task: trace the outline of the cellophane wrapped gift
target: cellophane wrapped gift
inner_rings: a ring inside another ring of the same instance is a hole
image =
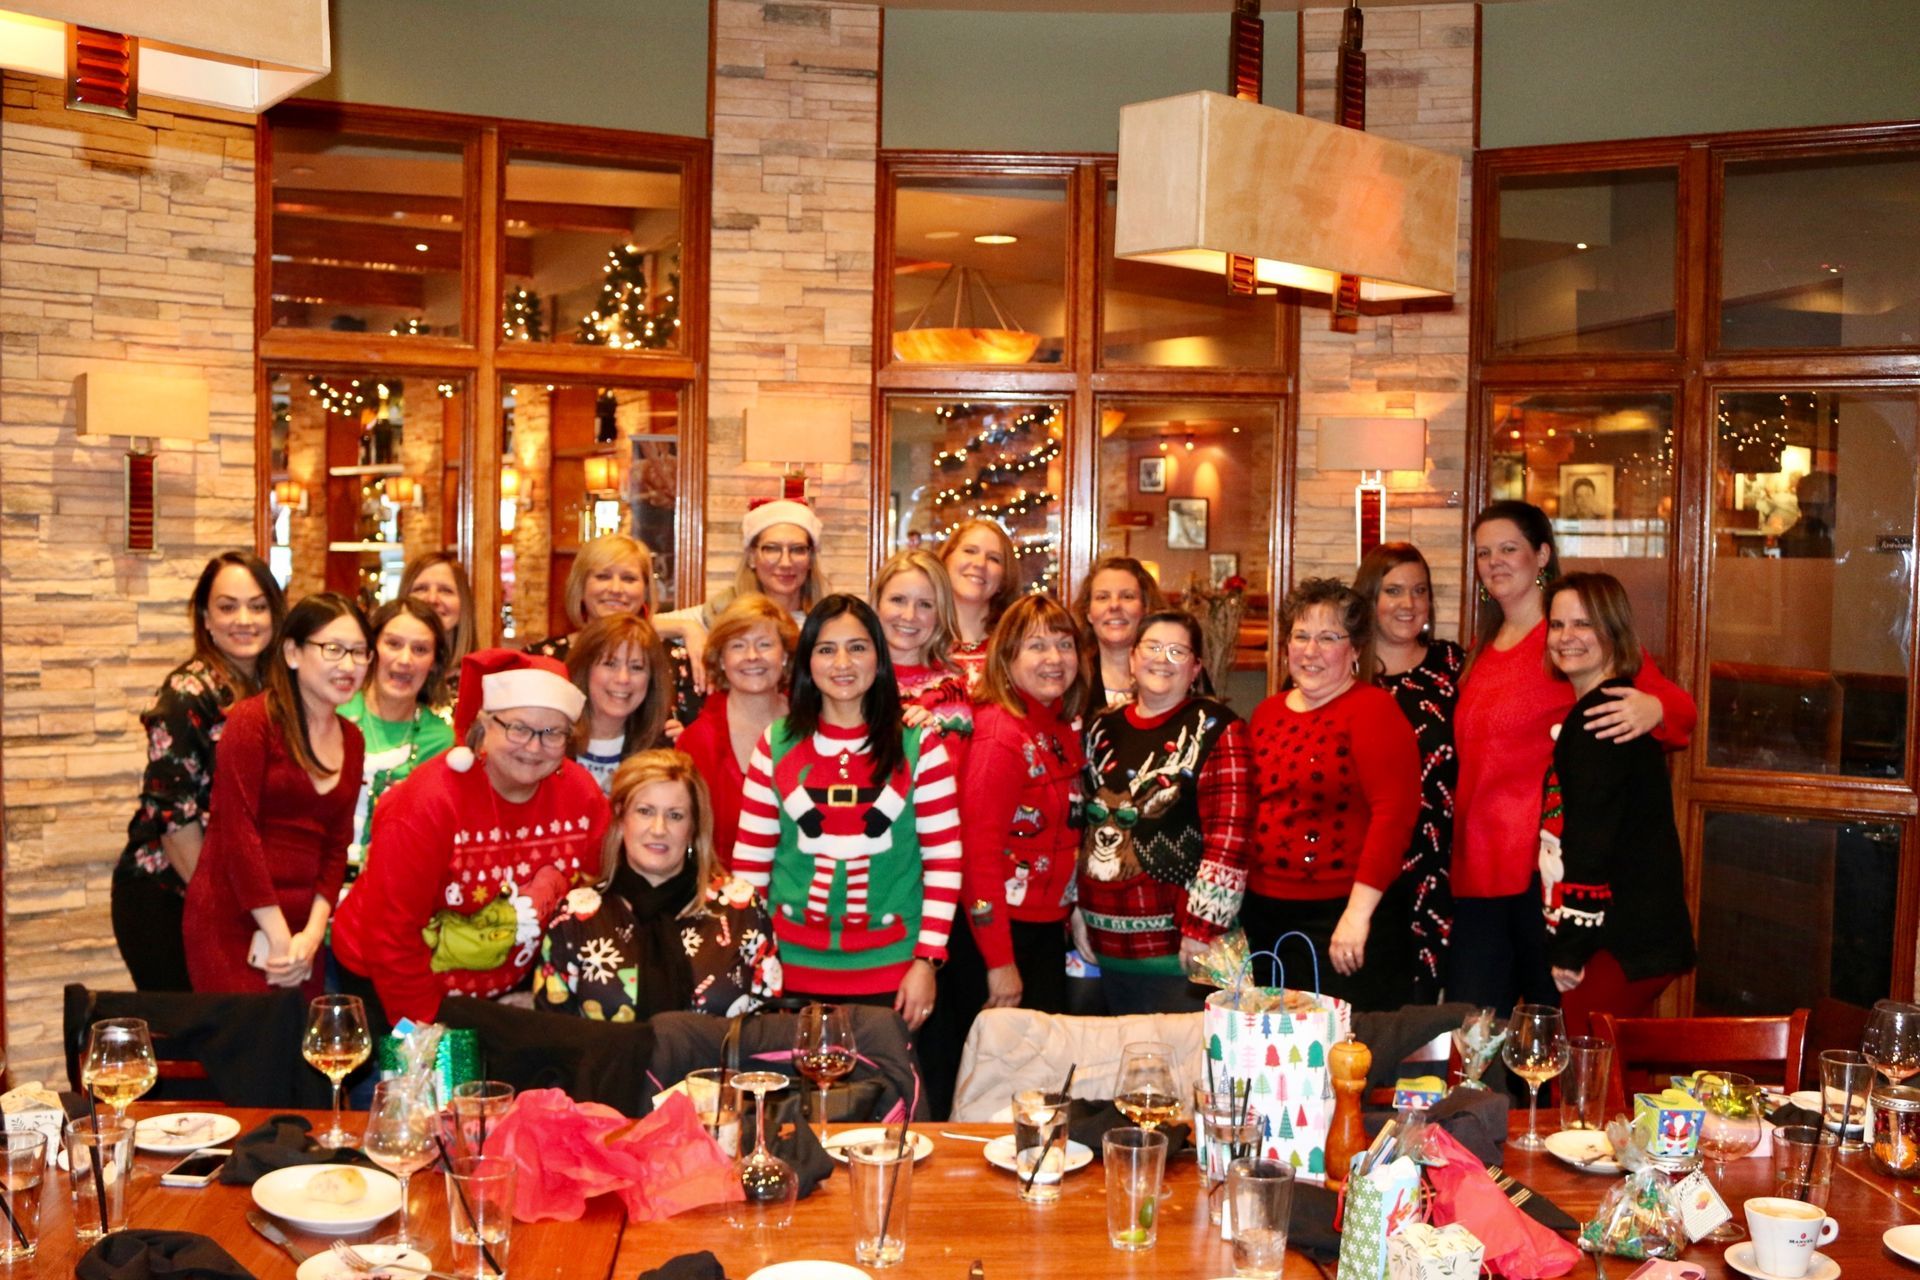
[[[1417,1221],[1422,1211],[1420,1167],[1411,1158],[1402,1157],[1376,1164],[1364,1174],[1354,1173],[1349,1179],[1343,1210],[1337,1280],[1384,1280],[1388,1275],[1389,1239]],[[1356,1169],[1363,1155],[1355,1155]]]
[[[1608,1126],[1608,1136],[1627,1175],[1606,1193],[1593,1219],[1581,1226],[1580,1247],[1587,1252],[1612,1254],[1629,1259],[1676,1259],[1688,1243],[1682,1208],[1668,1175],[1653,1165],[1645,1144],[1639,1140],[1638,1128],[1617,1119]]]
[[[1481,1274],[1485,1248],[1470,1230],[1457,1223],[1440,1228],[1424,1222],[1411,1222],[1388,1239],[1388,1280],[1474,1280]]]

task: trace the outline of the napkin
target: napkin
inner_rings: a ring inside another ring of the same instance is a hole
[[[1777,1127],[1798,1126],[1821,1127],[1825,1119],[1819,1112],[1787,1102],[1766,1115],[1768,1122]]]
[[[805,1099],[796,1092],[783,1098],[776,1104],[770,1099],[768,1108],[771,1116],[768,1146],[771,1151],[794,1167],[799,1177],[798,1198],[807,1198],[831,1175],[837,1163],[820,1144],[818,1136],[806,1121]],[[753,1137],[750,1125],[743,1125],[742,1136],[743,1154],[750,1150]]]
[[[372,1168],[374,1163],[355,1148],[324,1148],[310,1138],[311,1124],[303,1115],[279,1114],[271,1117],[262,1125],[239,1138],[232,1145],[232,1154],[221,1169],[219,1181],[229,1185],[250,1185],[266,1174],[290,1166],[326,1164],[350,1164]]]
[[[696,1253],[684,1254],[668,1260],[656,1268],[641,1272],[637,1280],[725,1280],[723,1268],[716,1256],[710,1251],[701,1251]]]
[[[1121,1113],[1111,1100],[1072,1099],[1069,1105],[1068,1131],[1070,1139],[1087,1146],[1097,1158],[1101,1154],[1103,1137],[1110,1129],[1132,1126],[1133,1122]],[[1184,1122],[1161,1126],[1168,1137],[1168,1158],[1192,1147],[1190,1126]]]
[[[253,1280],[252,1274],[239,1264],[224,1248],[208,1237],[197,1233],[143,1229],[119,1230],[100,1239],[75,1265],[76,1280]]]

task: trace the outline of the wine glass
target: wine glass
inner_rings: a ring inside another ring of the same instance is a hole
[[[377,1083],[369,1109],[362,1149],[375,1163],[399,1179],[401,1186],[398,1229],[382,1242],[403,1248],[424,1251],[424,1244],[410,1236],[408,1208],[411,1175],[431,1164],[437,1156],[440,1118],[431,1083],[401,1078]]]
[[[1151,1130],[1178,1120],[1181,1110],[1173,1068],[1173,1051],[1170,1045],[1160,1042],[1134,1042],[1124,1046],[1122,1061],[1115,1088],[1115,1105],[1134,1125]]]
[[[332,1127],[317,1140],[335,1149],[353,1145],[354,1139],[343,1127],[341,1112],[341,1088],[344,1078],[367,1059],[371,1051],[371,1038],[363,1003],[357,996],[327,995],[311,1001],[302,1047],[305,1060],[328,1077],[332,1085]]]
[[[117,1018],[98,1021],[91,1027],[87,1051],[82,1070],[82,1082],[99,1100],[112,1108],[116,1118],[124,1119],[128,1106],[151,1089],[157,1079],[157,1065],[147,1022],[137,1018]]]
[[[1546,1144],[1537,1131],[1537,1103],[1541,1085],[1558,1075],[1570,1064],[1571,1052],[1561,1011],[1551,1005],[1519,1004],[1515,1006],[1509,1021],[1507,1038],[1502,1050],[1503,1063],[1530,1085],[1529,1125],[1526,1134],[1511,1141],[1516,1148],[1532,1151],[1544,1149]]]
[[[1920,1072],[1920,1005],[1882,999],[1875,1004],[1864,1031],[1861,1048],[1864,1055],[1891,1084],[1897,1084]]]
[[[850,1074],[855,1066],[855,1041],[848,1010],[840,1005],[811,1003],[799,1012],[794,1045],[793,1062],[802,1075],[817,1086],[819,1091],[819,1137],[824,1147],[827,1139],[830,1120],[828,1112],[828,1091],[832,1082]]]
[[[745,1199],[744,1204],[728,1212],[736,1226],[784,1227],[789,1223],[798,1194],[799,1178],[793,1167],[768,1149],[765,1094],[785,1087],[791,1082],[784,1074],[768,1071],[735,1073],[730,1081],[736,1089],[755,1094],[755,1149],[740,1161],[737,1167]]]
[[[1701,1076],[1694,1093],[1704,1110],[1698,1150],[1715,1165],[1714,1182],[1724,1184],[1724,1166],[1727,1159],[1746,1155],[1756,1148],[1761,1138],[1762,1092],[1750,1077],[1736,1073],[1715,1071]],[[1747,1232],[1731,1218],[1702,1239],[1717,1241],[1731,1241],[1745,1238]]]

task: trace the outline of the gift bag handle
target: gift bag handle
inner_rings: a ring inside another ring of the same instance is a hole
[[[1297,938],[1303,943],[1312,962],[1313,976],[1312,994],[1321,995],[1321,982],[1317,951],[1311,939],[1303,932],[1295,930],[1282,934],[1269,950],[1250,952],[1246,960],[1245,973],[1250,979],[1253,975],[1253,962],[1261,957],[1271,959],[1274,967],[1275,987],[1285,990],[1284,964],[1278,954],[1280,946],[1290,938]]]

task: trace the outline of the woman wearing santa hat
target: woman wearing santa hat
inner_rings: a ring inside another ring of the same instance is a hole
[[[543,924],[571,886],[599,879],[609,818],[608,804],[590,773],[566,757],[568,741],[586,701],[559,663],[543,657],[494,648],[467,656],[455,713],[455,737],[465,744],[423,765],[385,795],[376,811],[368,863],[335,922],[332,940],[344,991],[377,997],[388,1019],[434,1020],[443,996],[453,994],[492,998],[516,989],[537,958]]]
[[[763,593],[790,614],[797,625],[803,625],[810,609],[830,592],[820,561],[821,522],[809,506],[797,500],[782,499],[762,503],[748,511],[742,521],[743,560],[733,585],[718,592],[704,604],[660,616],[660,623],[690,621],[709,631],[734,600],[743,594]],[[690,638],[689,649],[697,647]]]

